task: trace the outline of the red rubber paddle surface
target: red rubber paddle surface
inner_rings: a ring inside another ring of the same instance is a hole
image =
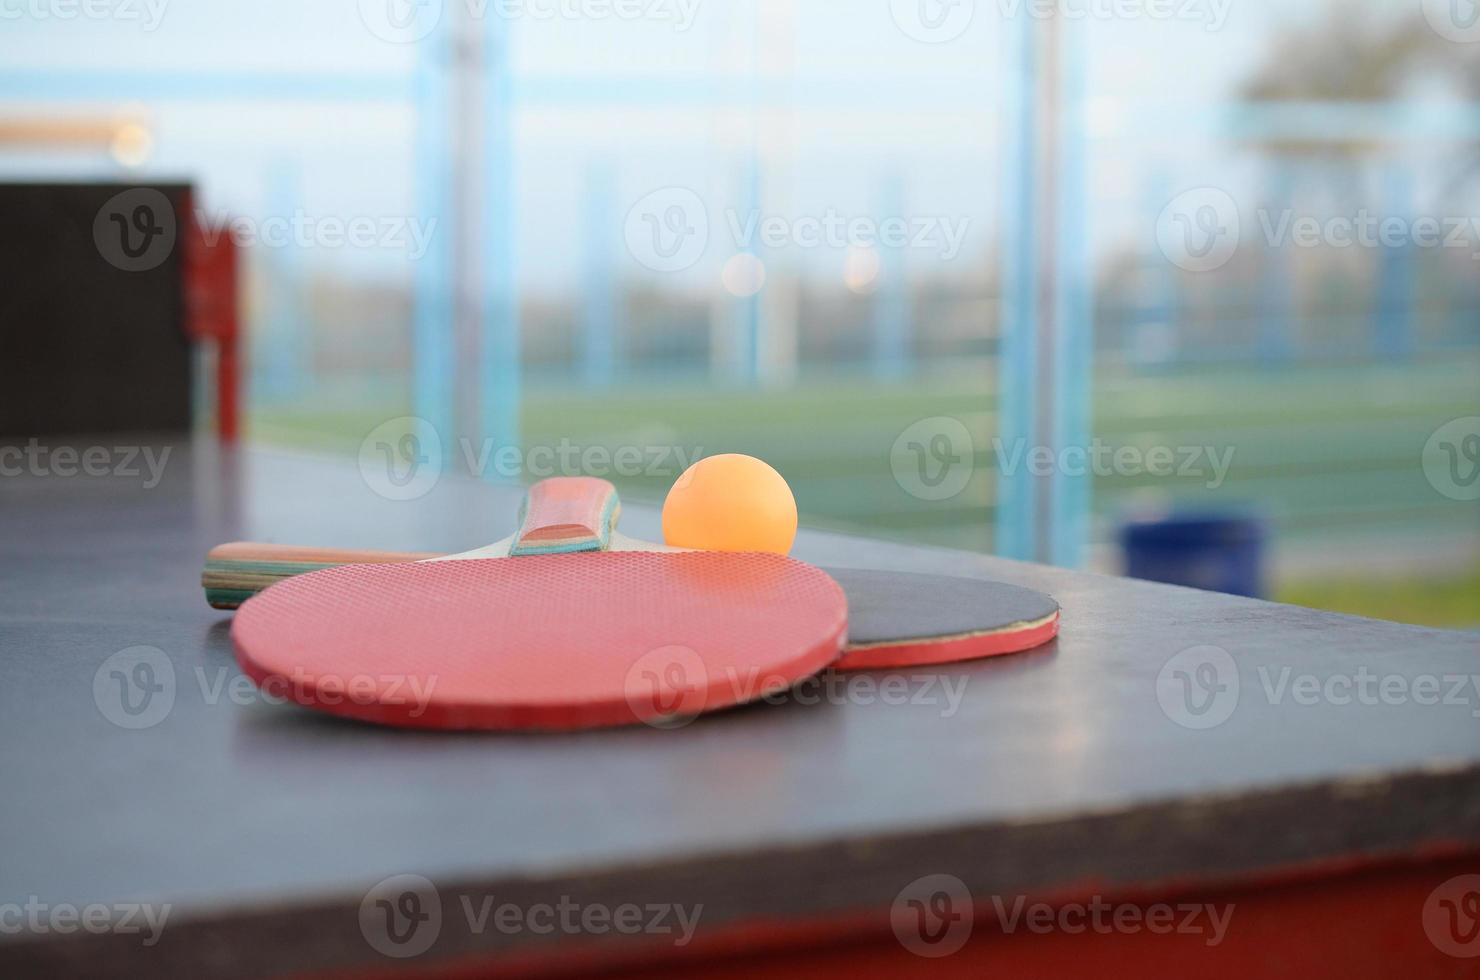
[[[231,633],[240,667],[265,691],[316,709],[382,724],[449,729],[571,729],[647,722],[655,725],[740,703],[791,686],[837,659],[845,638],[847,611],[842,589],[821,570],[782,556],[757,553],[593,552],[440,562],[346,565],[291,577],[268,588],[241,606]]]

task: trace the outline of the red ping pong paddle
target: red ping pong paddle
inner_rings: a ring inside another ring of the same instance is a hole
[[[446,559],[340,565],[286,578],[242,604],[231,633],[240,666],[259,686],[319,710],[384,724],[431,728],[563,730],[644,722],[658,725],[762,697],[791,686],[832,663],[839,655],[846,624],[846,603],[839,585],[818,569],[776,554],[608,550],[617,504],[609,483],[589,478],[554,478],[532,487],[513,539]]]
[[[1034,590],[982,579],[885,571],[832,568],[824,570],[842,586],[849,606],[848,645],[834,669],[874,669],[925,666],[1022,651],[1046,643],[1057,634],[1059,611],[1054,599]],[[210,605],[229,610],[274,582],[313,570],[344,564],[421,561],[441,557],[433,553],[399,553],[236,542],[212,548],[201,579]],[[675,552],[667,546],[625,537],[613,529],[619,514],[615,492],[605,481],[596,481],[609,496],[609,520],[587,516],[593,527],[587,534],[574,533],[560,543],[567,549]],[[524,531],[464,555],[485,556],[508,554]],[[546,488],[564,477],[537,484],[531,489],[531,498],[545,494]]]

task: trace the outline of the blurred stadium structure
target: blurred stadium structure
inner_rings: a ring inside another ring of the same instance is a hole
[[[377,2],[323,5],[271,1],[240,8],[165,2],[157,24],[20,15],[0,35],[0,176],[193,178],[208,229],[250,237],[247,310],[252,346],[248,434],[263,441],[355,454],[372,428],[399,415],[427,418],[458,468],[475,462],[452,445],[672,446],[757,453],[782,469],[809,524],[1110,568],[1113,525],[1124,514],[1170,507],[1253,507],[1273,522],[1278,597],[1443,625],[1480,623],[1480,507],[1437,490],[1419,462],[1441,425],[1480,413],[1480,48],[1425,3],[1190,3],[1191,18],[1030,16],[1032,5],[963,3],[926,17],[917,3],[642,2],[640,18],[572,16],[584,6]],[[625,494],[658,500],[674,472],[616,477]],[[1092,475],[1064,462],[1065,447],[1106,448]],[[1036,478],[1016,450],[1041,445],[1059,461]],[[356,246],[341,239],[354,218],[374,229]],[[899,243],[863,243],[902,229]]]

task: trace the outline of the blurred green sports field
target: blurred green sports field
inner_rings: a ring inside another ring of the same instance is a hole
[[[1480,504],[1447,499],[1430,484],[1419,461],[1434,429],[1454,418],[1480,414],[1480,359],[1468,353],[1449,359],[1381,366],[1286,366],[1179,368],[1158,373],[1100,365],[1096,373],[1093,432],[1107,447],[1171,448],[1184,473],[1108,472],[1095,475],[1092,566],[1114,572],[1113,531],[1121,515],[1169,506],[1252,509],[1268,518],[1272,531],[1276,599],[1433,626],[1480,626]],[[687,455],[746,452],[769,460],[789,479],[806,525],[935,545],[990,551],[997,466],[1014,448],[995,445],[994,370],[978,364],[975,370],[886,385],[853,377],[812,378],[775,390],[730,390],[710,385],[625,386],[598,391],[531,383],[522,400],[523,447],[636,447],[651,464],[670,446]],[[291,411],[260,404],[251,411],[249,435],[260,442],[352,455],[375,425],[410,412],[405,394],[393,387],[320,387],[314,399],[297,398]],[[975,451],[966,488],[948,501],[919,500],[895,479],[889,458],[897,436],[916,421],[941,417],[959,419],[971,434]],[[608,474],[628,499],[659,502],[678,471],[671,455],[647,474]],[[1205,455],[1184,467],[1192,451],[1201,449],[1227,462],[1221,481]]]

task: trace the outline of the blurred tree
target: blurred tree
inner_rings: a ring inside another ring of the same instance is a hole
[[[1462,102],[1480,100],[1480,45],[1457,44],[1440,36],[1418,11],[1398,18],[1373,13],[1364,3],[1331,3],[1319,22],[1292,28],[1274,41],[1264,60],[1240,88],[1243,99],[1251,103],[1301,103],[1324,102],[1379,103],[1398,101],[1414,86],[1437,79]],[[1347,154],[1381,145],[1381,140],[1357,137],[1341,140],[1281,137],[1256,141],[1288,153]]]

